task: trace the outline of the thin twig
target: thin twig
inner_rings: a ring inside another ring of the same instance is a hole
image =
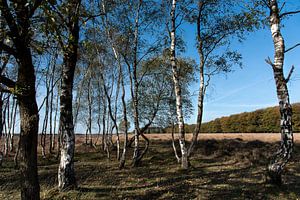
[[[288,83],[290,79],[295,67],[293,66],[295,65],[293,65],[289,73],[287,78],[286,79],[286,83]]]

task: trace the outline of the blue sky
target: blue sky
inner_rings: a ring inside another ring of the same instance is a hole
[[[278,104],[272,69],[265,61],[268,56],[273,59],[274,50],[270,31],[267,26],[265,29],[253,32],[247,35],[245,40],[241,43],[233,41],[232,49],[238,50],[243,55],[243,68],[235,67],[235,71],[226,75],[228,76],[221,75],[213,77],[205,99],[203,121],[206,122],[214,119],[220,117],[243,112],[247,112],[271,106],[275,106]],[[285,70],[287,74],[293,64],[295,66],[295,70],[289,84],[290,99],[292,103],[296,102],[300,102],[300,94],[299,90],[300,82],[300,46],[292,51],[286,54],[285,61]],[[288,48],[300,42],[300,14],[291,17],[283,21],[284,25],[282,32],[285,39],[286,47]],[[195,45],[195,33],[196,27],[186,23],[181,26],[184,41],[186,42],[186,51],[183,56],[194,58],[199,64],[198,54]],[[191,92],[196,94],[192,98],[193,105],[195,110],[191,118],[186,121],[187,124],[195,123],[196,119],[197,96],[199,87],[198,82],[191,86]],[[295,1],[289,0],[286,5],[290,7],[294,10],[300,9],[300,1]],[[84,133],[85,129],[82,125],[78,125],[76,131]],[[43,95],[43,91],[38,98],[40,103]],[[42,111],[40,120],[41,123],[44,115]]]
[[[220,75],[213,78],[206,96],[203,120],[204,122],[209,121],[218,117],[244,112],[251,111],[266,107],[277,105],[277,101],[275,85],[273,78],[273,73],[271,67],[264,60],[269,56],[273,61],[274,50],[270,31],[267,26],[265,29],[254,32],[246,36],[246,40],[241,43],[237,42],[233,42],[233,48],[239,51],[243,57],[243,68],[235,67],[234,72],[230,73],[226,76]],[[296,66],[292,77],[288,85],[289,89],[291,103],[300,102],[300,94],[299,90],[300,82],[300,46],[292,51],[287,53],[285,59],[285,73],[288,73],[292,65]],[[291,17],[283,21],[282,34],[285,39],[286,49],[300,42],[300,14]],[[182,27],[187,49],[185,55],[193,58],[199,63],[197,51],[195,47],[195,27],[185,23]],[[293,7],[292,10],[300,9],[300,1],[291,3],[289,1],[288,6]],[[194,123],[196,119],[196,111],[191,118],[186,123]],[[197,83],[192,85],[191,90],[196,92],[199,87]],[[193,102],[195,109],[197,104],[197,95],[193,97]]]

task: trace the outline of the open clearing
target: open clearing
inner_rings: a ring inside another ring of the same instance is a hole
[[[300,198],[300,141],[297,133],[295,138],[296,144],[293,158],[288,165],[283,177],[284,186],[278,187],[265,184],[265,169],[269,156],[275,151],[281,134],[201,134],[197,149],[191,160],[191,169],[185,171],[181,170],[175,159],[171,146],[169,134],[148,134],[151,142],[149,151],[146,155],[140,167],[136,168],[130,168],[130,153],[128,156],[126,169],[118,170],[118,163],[115,158],[115,151],[112,151],[112,159],[108,160],[105,153],[83,144],[84,136],[77,136],[77,144],[75,158],[75,164],[78,183],[78,189],[63,193],[59,193],[56,187],[58,162],[53,155],[45,159],[39,158],[39,171],[42,199],[168,199],[292,199]],[[20,199],[18,170],[13,169],[12,157],[8,157],[0,169],[0,199]]]

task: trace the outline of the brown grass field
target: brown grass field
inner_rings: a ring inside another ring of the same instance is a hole
[[[83,144],[85,139],[83,135],[77,135],[75,165],[78,186],[77,190],[59,193],[56,187],[58,162],[53,155],[48,154],[46,159],[39,157],[39,174],[41,189],[41,199],[115,199],[180,199],[220,199],[224,200],[239,199],[300,199],[300,134],[295,134],[296,145],[293,158],[287,166],[283,176],[284,185],[280,187],[270,185],[265,183],[265,169],[269,158],[279,145],[280,134],[203,134],[199,135],[200,140],[191,159],[192,167],[188,170],[181,170],[174,157],[169,134],[148,134],[150,141],[150,148],[139,168],[131,168],[130,163],[132,149],[130,149],[125,169],[119,170],[115,155],[115,149],[112,150],[112,158],[108,160],[105,153],[101,151],[99,145],[97,149]],[[0,169],[0,199],[20,199],[19,188],[19,171],[13,168],[12,154],[4,160],[3,165]]]

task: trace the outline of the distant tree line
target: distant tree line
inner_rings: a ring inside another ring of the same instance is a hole
[[[209,122],[202,124],[201,131],[203,133],[275,133],[280,132],[280,119],[279,121],[280,112],[278,107],[271,107],[269,108],[261,109],[251,112],[245,112],[240,114],[236,114],[225,117],[217,118]],[[293,112],[293,126],[294,132],[300,132],[300,103],[292,104]],[[185,129],[186,133],[191,133],[195,128],[196,124],[189,124],[191,125],[186,124]],[[166,127],[163,132],[171,132],[171,127]]]

